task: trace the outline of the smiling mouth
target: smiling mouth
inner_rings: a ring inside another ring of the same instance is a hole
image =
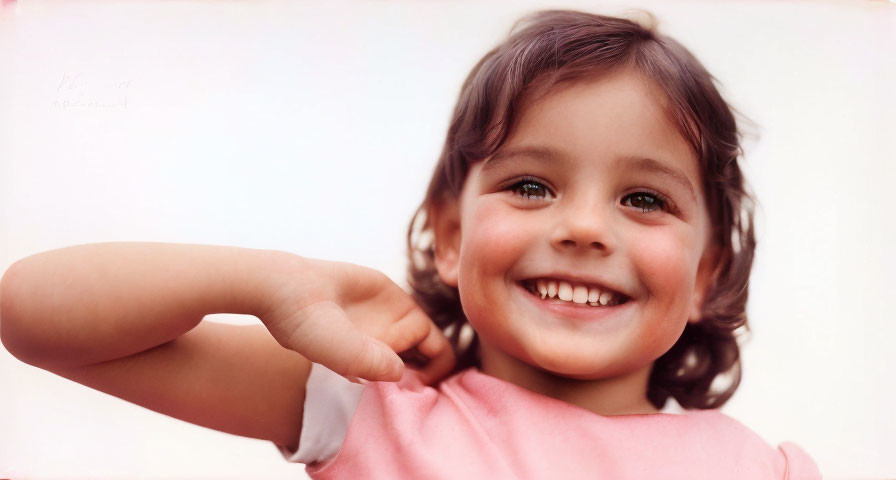
[[[601,287],[593,285],[578,284],[570,282],[546,278],[544,279],[531,279],[520,282],[524,289],[543,300],[552,300],[552,303],[567,304],[572,306],[609,307],[626,303],[630,299],[626,295]]]

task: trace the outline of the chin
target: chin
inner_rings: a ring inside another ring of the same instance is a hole
[[[595,364],[593,357],[588,361],[578,361],[568,358],[563,360],[551,359],[533,359],[526,362],[532,366],[546,373],[561,377],[579,380],[592,380],[602,378],[608,376],[605,366]]]
[[[610,364],[597,358],[593,355],[578,357],[568,357],[561,359],[551,357],[545,358],[531,358],[525,362],[544,372],[560,377],[578,380],[598,380],[630,374],[642,369],[644,365]]]

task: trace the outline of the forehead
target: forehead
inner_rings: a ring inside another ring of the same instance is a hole
[[[522,145],[540,145],[566,152],[571,156],[598,161],[613,161],[621,159],[647,158],[683,171],[695,186],[699,188],[701,175],[697,157],[689,143],[681,136],[669,113],[669,100],[661,90],[634,70],[619,70],[590,78],[556,85],[544,95],[521,102],[521,110],[505,143],[497,153]]]

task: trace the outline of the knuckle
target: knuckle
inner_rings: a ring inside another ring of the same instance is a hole
[[[397,346],[403,350],[409,349],[425,342],[431,331],[431,327],[426,322],[412,319],[408,319],[399,325],[398,338]]]
[[[420,318],[412,323],[411,331],[415,340],[422,341],[428,337],[432,331],[433,327],[428,320],[429,319]]]

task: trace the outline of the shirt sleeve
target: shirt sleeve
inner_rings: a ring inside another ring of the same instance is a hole
[[[308,464],[329,459],[339,452],[346,435],[350,421],[360,400],[365,385],[356,384],[351,382],[320,364],[313,363],[307,382],[302,425],[298,451],[291,451],[287,446],[275,445],[288,462]]]
[[[797,445],[791,442],[783,442],[778,446],[778,450],[783,454],[786,460],[786,468],[784,480],[821,480],[822,476],[817,466],[811,457]]]

